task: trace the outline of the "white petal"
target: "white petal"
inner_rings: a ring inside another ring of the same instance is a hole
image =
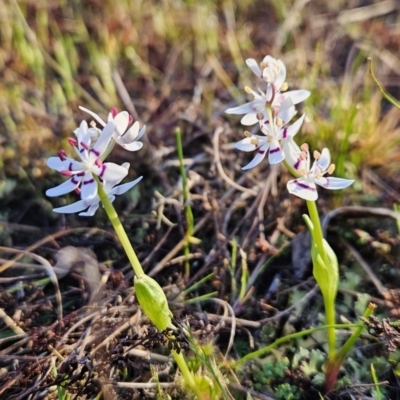
[[[72,178],[53,188],[47,190],[46,192],[46,196],[50,197],[54,197],[66,194],[71,192],[75,190],[79,185],[81,181],[80,177],[74,176]]]
[[[250,137],[246,137],[235,144],[235,148],[242,151],[246,152],[250,152],[255,150],[257,149],[257,145],[256,145],[251,142],[252,138]]]
[[[109,195],[120,195],[128,191],[129,190],[142,180],[143,176],[141,176],[135,180],[115,187],[109,192]]]
[[[131,143],[124,143],[120,140],[117,140],[117,143],[126,150],[129,151],[136,151],[140,150],[143,146],[143,143],[141,142],[135,141]]]
[[[91,154],[94,154],[97,158],[101,156],[106,150],[108,145],[115,130],[115,126],[113,122],[109,122],[104,128],[100,136],[96,142],[92,149],[90,149]]]
[[[128,173],[128,169],[124,166],[109,162],[110,163],[105,163],[102,165],[100,173],[98,173],[99,177],[106,181],[115,182],[120,182]],[[93,172],[97,174],[98,170]]]
[[[297,170],[306,168],[305,167],[305,161],[300,159],[301,150],[297,144],[296,144],[291,136],[288,136],[284,141],[283,145],[283,149],[285,156],[285,158],[291,167]]]
[[[305,118],[305,114],[303,114],[298,120],[291,125],[283,129],[286,129],[286,136],[284,133],[283,136],[285,138],[288,136],[293,137],[297,134],[301,127],[303,123]]]
[[[253,72],[257,77],[262,78],[262,71],[259,66],[255,59],[250,58],[245,60],[247,65]]]
[[[314,182],[310,182],[302,178],[291,180],[287,183],[287,188],[290,193],[295,195],[303,199],[308,200],[315,201],[318,197],[318,193]]]
[[[97,183],[93,177],[92,173],[91,172],[87,172],[82,180],[81,191],[81,199],[84,200],[90,200],[94,198],[97,194]]]
[[[91,201],[84,200],[80,200],[74,203],[61,207],[53,209],[54,212],[59,213],[67,214],[80,212],[81,211],[87,209],[93,202],[98,204],[99,200],[96,201],[96,199],[92,199]]]
[[[258,165],[265,157],[267,151],[269,147],[269,144],[265,144],[258,149],[257,153],[251,162],[241,169],[244,170],[250,169]]]
[[[257,113],[253,112],[251,112],[242,117],[241,122],[242,125],[249,126],[253,125],[259,122],[258,118],[257,117]],[[264,117],[264,118],[268,118],[265,114]]]
[[[140,125],[138,121],[136,121],[123,136],[122,138],[121,138],[123,142],[128,143],[132,142],[132,141],[136,140],[139,131]]]
[[[244,114],[252,112],[254,112],[254,109],[252,105],[253,102],[249,102],[239,106],[231,108],[228,108],[225,112],[225,113],[230,114]]]
[[[118,137],[124,134],[129,124],[129,114],[126,110],[122,112],[118,113],[113,120],[113,122],[115,126],[115,133],[116,137]]]
[[[292,99],[293,104],[297,104],[303,101],[309,97],[310,96],[310,92],[306,90],[293,90],[295,91],[290,91],[283,93],[283,96],[286,98],[290,97],[291,101]]]
[[[321,156],[315,163],[318,169],[322,172],[322,171],[326,171],[330,165],[331,161],[330,152],[328,148],[324,148],[321,153]]]
[[[336,190],[343,189],[348,187],[355,181],[353,180],[346,179],[334,177],[323,177],[315,180],[315,183],[325,188],[325,189]]]
[[[146,130],[146,126],[144,125],[139,131],[140,126],[140,122],[136,121],[129,130],[125,133],[121,139],[126,143],[130,143],[130,142],[139,140],[142,137]]]
[[[81,106],[79,106],[79,110],[80,109],[85,112],[92,116],[93,118],[103,126],[107,125],[106,124],[97,114],[86,108]]]
[[[285,158],[285,156],[280,146],[278,141],[273,141],[269,147],[269,151],[268,160],[270,164],[276,164],[282,162]]]
[[[143,126],[140,130],[136,138],[136,140],[139,140],[144,134],[146,130],[146,125],[143,125]]]
[[[50,168],[55,170],[59,172],[65,171],[69,171],[78,172],[83,170],[84,168],[83,164],[80,162],[68,157],[64,160],[62,160],[58,157],[50,157],[47,161],[47,166]]]
[[[79,216],[93,216],[99,207],[99,202],[96,202],[90,206],[86,212],[83,212],[79,213]]]

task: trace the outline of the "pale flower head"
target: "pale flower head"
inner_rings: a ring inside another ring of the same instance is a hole
[[[300,177],[289,181],[287,184],[287,188],[290,193],[307,200],[314,201],[318,199],[318,194],[316,185],[332,190],[344,189],[351,185],[355,181],[352,180],[334,177],[327,177],[324,175],[333,173],[335,166],[331,162],[330,151],[326,148],[324,148],[321,153],[315,151],[314,154],[315,161],[310,169],[310,156],[307,145],[303,145],[301,148],[300,163],[298,170],[301,175]]]
[[[128,126],[132,123],[132,118],[127,111],[118,112],[118,111],[114,106],[109,113],[107,121],[115,124],[115,131],[113,135],[115,142],[128,151],[136,151],[141,149],[144,144],[138,140],[144,135],[146,128],[145,124],[141,129],[140,124],[137,120],[128,130]],[[106,122],[97,114],[88,109],[80,106],[79,108],[90,115],[102,126],[106,126]]]
[[[289,138],[293,138],[299,130],[304,120],[305,114],[292,125],[285,125],[285,121],[283,121],[278,118],[274,118],[274,124],[272,127],[269,121],[260,121],[260,126],[261,132],[265,135],[253,135],[247,132],[245,138],[235,144],[235,147],[240,150],[245,152],[258,151],[251,162],[241,169],[245,170],[250,169],[258,165],[265,157],[268,152],[268,160],[270,164],[276,164],[282,162],[285,158],[285,154],[281,146],[281,141],[285,141]]]
[[[96,197],[90,199],[84,200],[80,200],[74,203],[62,207],[54,208],[53,211],[57,213],[67,214],[76,213],[80,216],[93,216],[99,207],[100,199],[98,195],[94,196]],[[116,196],[122,194],[126,192],[135,186],[144,177],[140,177],[135,180],[118,186],[117,186],[121,179],[116,182],[102,181],[103,188],[109,199],[111,203],[114,201]],[[127,173],[129,168],[129,163],[124,163],[121,167],[126,169]]]
[[[93,146],[90,132],[87,123],[83,121],[75,132],[76,139],[71,138],[69,142],[73,147],[79,159],[79,161],[66,156],[66,152],[62,150],[58,153],[58,157],[50,157],[47,161],[48,167],[58,171],[63,175],[71,178],[54,188],[47,190],[46,195],[50,197],[58,196],[75,191],[80,192],[82,200],[89,200],[95,197],[97,193],[97,184],[93,176],[96,175],[103,180],[114,182],[122,180],[127,174],[126,168],[112,162],[103,163],[102,158],[107,149],[115,129],[115,125],[111,122],[107,123]]]

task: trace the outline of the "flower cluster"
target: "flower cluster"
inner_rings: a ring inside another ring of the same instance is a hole
[[[59,213],[74,213],[79,212],[81,216],[93,216],[99,206],[100,200],[98,194],[98,180],[102,185],[104,190],[111,202],[115,199],[116,195],[123,194],[137,184],[143,178],[141,177],[131,182],[117,186],[128,174],[129,164],[120,165],[110,162],[104,162],[116,143],[129,151],[138,151],[143,145],[139,140],[145,132],[145,125],[140,130],[140,123],[136,122],[128,128],[132,122],[132,118],[126,111],[120,112],[114,108],[109,113],[107,123],[102,120],[98,115],[87,109],[79,107],[85,112],[92,116],[102,127],[97,127],[94,121],[89,126],[86,121],[82,121],[80,125],[74,132],[75,137],[68,138],[68,142],[76,153],[78,160],[68,157],[65,150],[60,150],[57,157],[51,157],[46,161],[49,167],[70,178],[61,184],[46,191],[46,196],[53,197],[63,195],[74,191],[80,195],[81,200],[72,204],[52,210]]]
[[[256,155],[251,162],[241,169],[246,170],[256,166],[268,155],[268,160],[270,164],[285,162],[296,175],[296,179],[289,181],[287,185],[289,192],[307,200],[316,200],[318,196],[316,188],[316,184],[328,189],[342,189],[351,185],[353,180],[323,176],[334,172],[334,164],[330,164],[330,151],[325,147],[321,153],[314,151],[315,162],[310,168],[310,154],[306,143],[300,147],[294,142],[294,137],[300,129],[305,119],[305,113],[293,123],[289,124],[297,112],[294,106],[309,97],[310,92],[306,90],[299,90],[287,91],[286,74],[286,68],[283,62],[267,55],[259,65],[254,59],[247,59],[246,63],[258,78],[258,92],[246,86],[245,91],[253,96],[254,100],[239,106],[227,109],[226,113],[244,115],[241,120],[242,124],[248,126],[257,124],[262,135],[258,135],[245,131],[245,138],[236,143],[235,147],[240,150],[246,152],[256,151]]]

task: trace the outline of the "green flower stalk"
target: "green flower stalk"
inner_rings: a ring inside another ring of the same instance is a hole
[[[145,131],[145,126],[140,129],[139,122],[135,123],[128,129],[132,120],[127,112],[118,113],[117,109],[112,109],[108,117],[108,123],[104,122],[98,115],[82,107],[82,110],[89,113],[104,129],[100,129],[91,124],[90,128],[84,120],[74,132],[77,138],[70,138],[69,142],[78,156],[79,160],[75,160],[67,156],[64,150],[59,151],[58,157],[50,157],[47,162],[48,166],[60,172],[70,178],[57,187],[47,190],[46,194],[51,197],[62,195],[74,191],[81,195],[81,200],[63,207],[56,208],[52,211],[63,213],[77,213],[81,216],[93,216],[97,210],[101,202],[127,256],[135,273],[134,282],[137,299],[142,309],[151,322],[160,330],[164,331],[172,327],[171,320],[172,314],[169,308],[166,296],[159,284],[152,278],[146,275],[112,204],[116,196],[124,193],[137,184],[143,177],[124,184],[118,185],[128,173],[129,163],[120,165],[104,161],[116,143],[128,151],[137,151],[142,147],[142,143],[138,141]],[[171,352],[183,376],[185,384],[189,387],[199,400],[205,398],[199,389],[182,353],[173,349]],[[174,340],[173,336],[168,336],[169,342]]]

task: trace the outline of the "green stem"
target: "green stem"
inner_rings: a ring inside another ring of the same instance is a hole
[[[327,330],[328,340],[328,350],[329,358],[333,357],[336,351],[336,332],[334,327],[335,323],[335,299],[332,295],[332,293],[327,294],[322,291],[324,302],[325,311],[326,319],[327,324],[333,326]],[[307,204],[309,215],[314,227],[313,237],[319,253],[325,265],[329,265],[330,261],[326,254],[325,247],[323,241],[323,234],[318,211],[315,201],[311,201],[307,200]]]
[[[334,356],[329,358],[326,364],[325,369],[325,389],[326,393],[330,393],[334,388],[340,368],[349,352],[353,347],[356,341],[359,338],[366,324],[363,323],[357,326],[357,327],[350,337],[341,348]],[[376,307],[373,303],[370,303],[367,308],[364,314],[364,318],[368,318],[372,314]]]
[[[342,363],[346,357],[348,353],[353,347],[357,339],[358,339],[365,327],[365,326],[364,322],[363,324],[358,326],[350,337],[338,351],[334,358],[335,361]],[[367,308],[363,316],[367,320],[373,313],[376,308],[376,304],[370,303]]]
[[[183,159],[183,150],[181,136],[181,132],[179,128],[176,128],[175,133],[177,146],[177,150],[180,168],[180,173],[182,181],[182,186],[184,205],[186,220],[187,227],[186,234],[186,240],[184,248],[185,262],[185,278],[189,280],[190,270],[189,256],[190,254],[190,245],[189,247],[190,240],[193,234],[194,226],[194,220],[192,210],[190,205],[189,192],[187,184],[186,173],[184,166]]]
[[[185,383],[191,388],[196,395],[198,400],[200,400],[204,398],[204,397],[195,382],[192,374],[189,369],[185,360],[182,353],[178,353],[176,350],[172,349],[171,352],[175,361],[177,364],[184,378]]]
[[[137,257],[135,252],[116,212],[114,208],[97,177],[95,177],[98,187],[98,195],[103,205],[109,219],[132,266],[136,275],[139,277],[145,274],[139,260]]]
[[[309,215],[314,227],[314,239],[316,243],[318,250],[318,251],[322,258],[325,263],[327,259],[327,258],[325,250],[323,243],[323,234],[318,211],[315,201],[312,201],[306,200],[307,205],[309,213]]]
[[[281,344],[293,339],[299,338],[304,336],[309,335],[317,331],[327,329],[334,328],[357,328],[365,324],[336,324],[334,325],[326,325],[319,327],[312,328],[291,334],[290,334],[278,339],[274,342],[268,346],[248,354],[240,359],[235,363],[235,366],[239,366],[245,362],[252,359],[260,357],[269,352]]]

